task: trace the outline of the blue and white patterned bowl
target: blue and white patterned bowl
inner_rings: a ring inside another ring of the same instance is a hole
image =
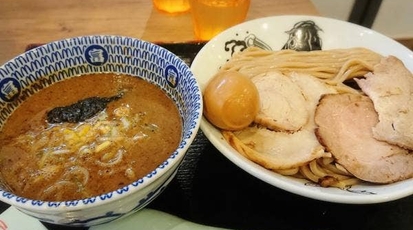
[[[142,78],[162,88],[176,103],[183,121],[183,132],[180,144],[176,150],[168,159],[146,176],[118,190],[87,199],[62,202],[49,202],[29,199],[17,196],[5,190],[0,187],[0,200],[14,206],[21,211],[42,221],[55,224],[75,226],[91,226],[111,221],[141,209],[160,194],[174,176],[188,148],[193,141],[199,128],[202,112],[202,97],[199,85],[186,64],[178,57],[164,48],[148,42],[132,38],[117,36],[85,36],[53,42],[33,49],[11,60],[0,67],[0,128],[5,123],[8,117],[24,99],[53,83],[83,74],[109,72],[126,74]]]

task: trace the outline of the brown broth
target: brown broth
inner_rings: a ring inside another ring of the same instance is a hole
[[[146,175],[167,159],[178,146],[182,130],[182,123],[176,106],[170,98],[158,87],[144,80],[126,75],[106,74],[93,74],[73,78],[54,84],[33,95],[20,105],[7,121],[0,133],[0,168],[1,178],[15,194],[27,198],[54,201],[81,199],[109,192],[124,186]],[[111,97],[122,91],[124,92],[123,98],[109,103],[105,111],[88,120],[75,124],[71,123],[51,124],[46,123],[46,112],[56,107],[72,104],[82,99],[96,96],[103,97]]]

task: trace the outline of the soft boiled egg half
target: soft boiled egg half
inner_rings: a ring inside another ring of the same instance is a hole
[[[236,71],[220,71],[209,81],[204,91],[203,97],[204,103],[204,117],[215,126],[222,129],[231,131],[243,129],[252,123],[259,111],[260,106],[259,99],[259,93],[253,82],[246,76]]]

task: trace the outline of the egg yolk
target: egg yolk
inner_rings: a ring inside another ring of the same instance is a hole
[[[234,131],[235,130],[239,130],[245,128],[253,122],[259,110],[259,94],[257,89],[253,82],[246,76],[236,71],[221,71],[213,77],[205,88],[203,97],[204,103],[204,116],[215,126],[222,129]]]

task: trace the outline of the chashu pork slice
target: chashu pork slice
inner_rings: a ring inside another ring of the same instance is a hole
[[[316,127],[314,120],[314,116],[316,108],[322,95],[326,94],[330,94],[337,93],[337,90],[332,86],[325,83],[319,79],[311,75],[307,74],[293,72],[289,76],[292,81],[300,88],[306,102],[305,107],[309,115],[308,122],[305,126],[306,129],[312,128]]]
[[[378,116],[374,108],[371,100],[366,96],[351,94],[333,94],[323,96],[317,108],[315,115],[315,121],[318,126],[316,133],[320,141],[326,148],[333,155],[337,162],[347,169],[351,173],[358,178],[367,181],[377,183],[389,183],[407,179],[413,177],[413,155],[407,150],[391,144],[378,140],[373,137],[372,128],[378,123]]]
[[[256,123],[273,130],[295,131],[299,130],[307,123],[309,115],[308,111],[306,109],[306,101],[299,87],[288,77],[279,72],[274,71],[255,76],[251,79],[256,86],[258,90],[260,98],[261,108],[254,121]]]
[[[377,111],[379,120],[378,124],[373,127],[373,133],[375,138],[409,149],[413,149],[413,75],[404,65],[400,60],[393,56],[389,56],[382,59],[380,63],[375,66],[373,72],[366,74],[364,79],[355,79],[361,89],[370,97],[373,102],[375,110]]]
[[[239,152],[252,161],[268,169],[275,170],[281,170],[295,168],[303,165],[317,158],[325,156],[330,156],[324,151],[324,147],[320,145],[313,131],[307,130],[302,130],[292,133],[272,131],[264,128],[254,127],[249,127],[240,131],[232,132],[223,132],[225,139]]]

